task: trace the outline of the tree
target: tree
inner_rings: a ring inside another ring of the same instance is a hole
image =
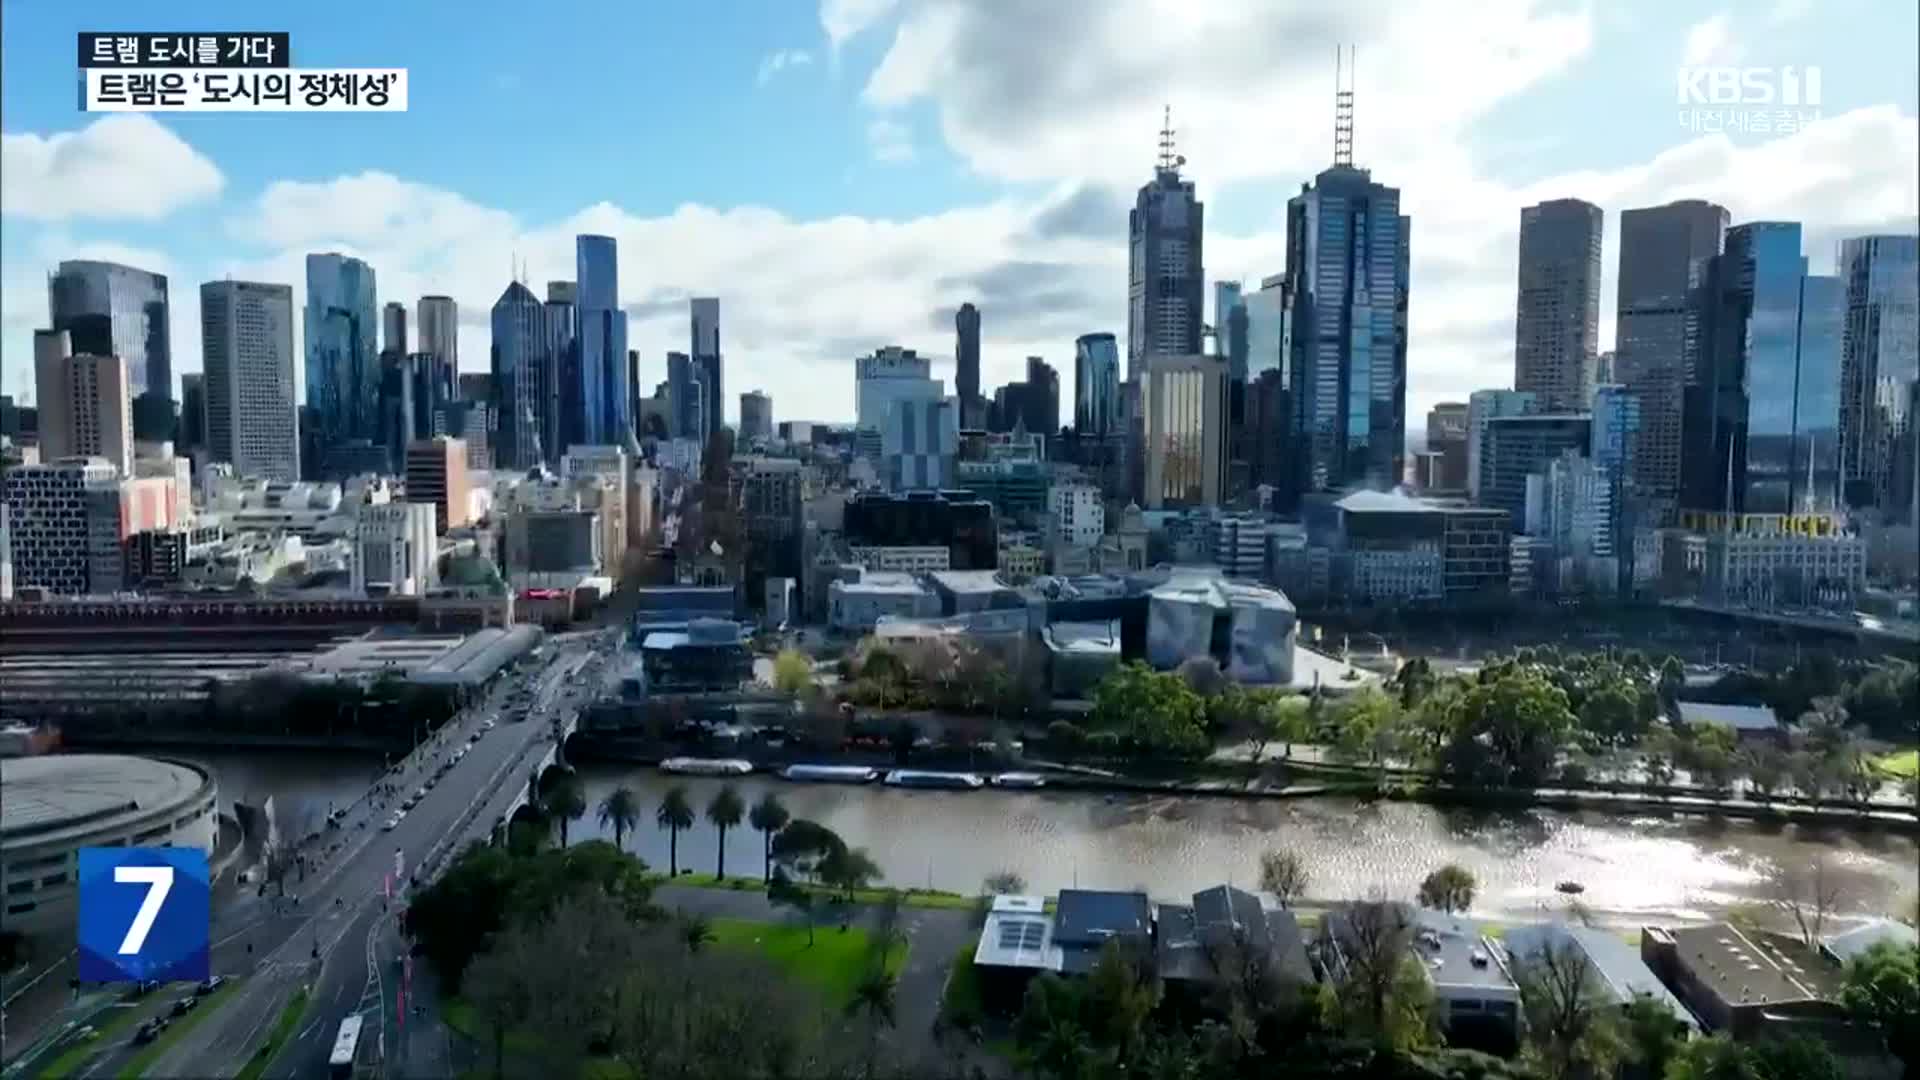
[[[1447,719],[1451,738],[1442,758],[1446,770],[1455,780],[1513,787],[1537,787],[1549,777],[1576,724],[1564,692],[1535,669],[1507,669],[1489,677],[1488,671],[1451,705]]]
[[[773,836],[771,854],[776,864],[790,872],[811,878],[821,874],[824,861],[835,853],[846,850],[846,844],[832,829],[808,819],[794,819]]]
[[[1333,914],[1323,928],[1336,961],[1333,965],[1336,1001],[1348,1028],[1398,1048],[1425,1043],[1429,1029],[1428,1012],[1431,992],[1412,952],[1415,926],[1404,904],[1377,897],[1349,903]]]
[[[1771,902],[1793,919],[1803,943],[1810,948],[1818,948],[1827,919],[1841,904],[1845,897],[1844,882],[1827,855],[1817,854],[1803,864],[1785,868],[1776,874],[1771,884]]]
[[[1751,792],[1761,801],[1766,802],[1785,782],[1788,766],[1785,754],[1778,745],[1771,741],[1761,741],[1747,747],[1741,751],[1741,768],[1747,775]]]
[[[773,663],[773,686],[781,693],[797,699],[803,691],[812,685],[812,665],[804,654],[794,649],[783,649],[776,656]]]
[[[1379,782],[1384,783],[1385,770],[1390,760],[1404,755],[1411,743],[1404,714],[1397,699],[1372,686],[1352,694],[1336,711],[1337,735],[1333,751],[1347,761],[1364,762],[1377,766]]]
[[[879,868],[864,849],[851,848],[841,845],[830,849],[818,863],[817,872],[823,884],[841,890],[846,901],[851,902],[857,892],[882,876]]]
[[[731,784],[725,784],[715,794],[706,809],[706,818],[718,829],[717,860],[716,878],[725,881],[725,870],[726,835],[730,829],[739,825],[746,811],[746,806],[737,789]]]
[[[1647,993],[1636,993],[1620,1012],[1620,1034],[1623,1041],[1622,1060],[1636,1067],[1638,1076],[1658,1080],[1666,1075],[1671,1061],[1678,1055],[1688,1038],[1688,1030],[1675,1016],[1667,1004]]]
[[[577,778],[570,773],[563,776],[553,784],[542,801],[547,815],[559,825],[561,847],[567,847],[570,821],[579,819],[586,813],[587,807],[582,786]]]
[[[1210,698],[1223,692],[1229,684],[1218,662],[1210,655],[1190,657],[1181,663],[1176,672],[1190,689],[1203,698]]]
[[[848,1016],[863,1015],[867,1022],[868,1032],[866,1055],[866,1073],[869,1078],[873,1075],[881,1026],[891,1028],[895,1021],[895,1010],[897,991],[897,979],[883,964],[868,969],[855,986],[853,995],[846,1008]]]
[[[986,894],[991,896],[1020,894],[1025,892],[1027,885],[1026,880],[1018,873],[1008,870],[1002,870],[989,875],[983,880],[983,888]]]
[[[1855,958],[1846,966],[1840,1000],[1859,1022],[1878,1029],[1886,1040],[1889,1052],[1900,1059],[1911,1076],[1920,1062],[1920,946],[1881,942]]]
[[[1290,909],[1292,903],[1304,896],[1309,884],[1310,876],[1304,860],[1298,852],[1288,849],[1273,849],[1263,853],[1260,858],[1259,888],[1273,896],[1283,909]]]
[[[665,794],[655,814],[657,827],[670,831],[670,878],[677,877],[677,837],[681,830],[691,828],[695,821],[695,814],[691,806],[686,789],[681,785],[674,785]]]
[[[1616,682],[1604,686],[1586,697],[1578,712],[1580,727],[1595,738],[1613,745],[1628,745],[1646,730],[1637,703],[1639,698],[1630,687]]]
[[[1471,908],[1477,889],[1477,883],[1473,874],[1457,864],[1449,863],[1430,873],[1422,882],[1418,891],[1419,902],[1424,906],[1449,913],[1465,912]]]
[[[780,831],[787,823],[790,817],[789,812],[774,793],[768,792],[755,803],[748,816],[749,826],[763,834],[763,880],[770,882],[772,878],[772,846],[774,834]]]
[[[477,958],[469,971],[465,987],[465,995],[488,1026],[492,1039],[495,1078],[504,1078],[504,1054],[506,1038],[510,1030],[525,1024],[532,1016],[534,1008],[532,988],[523,976],[529,962],[536,958],[524,935],[510,933],[492,949]]]
[[[1281,698],[1274,702],[1268,715],[1272,733],[1270,737],[1283,743],[1283,759],[1290,759],[1294,743],[1308,741],[1314,734],[1309,715],[1310,699],[1304,696],[1294,695]]]
[[[1581,1080],[1609,1077],[1624,1048],[1619,1028],[1619,1014],[1601,978],[1582,949],[1570,941],[1553,941],[1516,959],[1514,975],[1519,990],[1527,1042],[1527,1055],[1548,1080]]]
[[[1138,661],[1122,665],[1103,679],[1095,689],[1093,715],[1096,725],[1119,736],[1138,752],[1184,758],[1203,756],[1209,747],[1203,724],[1204,702],[1177,674],[1156,672]]]
[[[1754,1045],[1736,1043],[1724,1035],[1717,1034],[1687,1043],[1674,1058],[1666,1074],[1666,1080],[1841,1080],[1846,1075],[1832,1053],[1823,1042],[1804,1036],[1771,1038]]]
[[[615,837],[615,846],[624,849],[624,836],[637,826],[641,816],[640,800],[632,788],[622,785],[603,798],[598,808],[598,817],[602,826],[612,827]]]
[[[805,920],[808,931],[808,945],[810,949],[814,944],[815,915],[817,910],[817,898],[812,890],[796,884],[788,876],[784,866],[774,868],[766,895],[773,906],[790,908]]]

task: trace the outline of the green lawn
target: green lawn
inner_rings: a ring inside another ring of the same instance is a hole
[[[1890,776],[1902,779],[1910,778],[1920,772],[1920,749],[1909,749],[1904,751],[1883,755],[1874,762],[1880,771]]]
[[[670,879],[661,874],[654,883],[690,887],[762,892],[767,887],[758,874],[738,876],[730,875],[723,881],[708,873],[693,873]],[[923,908],[965,909],[971,907],[977,898],[943,891],[922,889],[898,890],[903,906]],[[873,905],[884,904],[893,891],[877,887],[853,891],[854,903]],[[833,891],[823,886],[802,883],[801,887],[821,895],[834,895]]]
[[[863,972],[871,942],[870,933],[858,927],[842,930],[836,922],[826,921],[814,928],[812,945],[805,925],[774,924],[732,919],[714,919],[710,924],[717,946],[758,949],[769,961],[796,977],[820,988],[830,1005],[839,1006],[850,1000]],[[903,943],[896,945],[888,959],[888,970],[898,973],[904,962],[909,948]]]
[[[233,980],[229,980],[211,994],[203,998],[195,1008],[185,1016],[171,1023],[162,1035],[135,1055],[118,1074],[119,1080],[138,1080],[164,1052],[221,1005],[233,997]]]
[[[983,1022],[985,1017],[985,1005],[978,972],[974,963],[975,946],[970,944],[962,947],[954,957],[944,986],[940,1014],[944,1021],[955,1028],[970,1029]]]
[[[40,1075],[49,1080],[58,1080],[71,1074],[90,1059],[103,1044],[118,1041],[133,1024],[142,1011],[138,1005],[115,1009],[116,1015],[104,1023],[96,1025],[94,1036],[76,1043],[57,1056]]]
[[[448,1027],[485,1048],[490,1056],[492,1047],[492,1030],[487,1021],[478,1015],[476,1007],[462,997],[442,1000],[440,1010],[444,1021]],[[525,1031],[509,1031],[505,1043],[506,1050],[513,1054],[532,1053],[539,1049],[539,1040],[533,1033]]]
[[[296,1027],[303,1015],[309,999],[307,989],[299,990],[281,1012],[265,1041],[238,1075],[238,1080],[259,1080]]]

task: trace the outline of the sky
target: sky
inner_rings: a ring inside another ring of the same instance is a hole
[[[31,399],[31,330],[47,324],[46,274],[63,258],[108,258],[169,275],[175,375],[200,369],[198,283],[228,277],[291,284],[300,305],[306,252],[348,251],[373,265],[381,303],[446,292],[460,304],[462,370],[487,370],[489,309],[522,265],[531,285],[572,277],[575,234],[612,234],[644,387],[664,379],[665,352],[688,347],[688,296],[720,296],[728,395],[764,388],[779,419],[850,420],[855,357],[891,343],[920,350],[952,388],[953,309],[970,300],[982,310],[983,388],[1020,377],[1029,354],[1056,365],[1070,416],[1073,339],[1086,332],[1125,333],[1127,208],[1152,169],[1164,106],[1207,211],[1206,275],[1249,284],[1283,270],[1285,201],[1331,161],[1335,46],[1355,46],[1355,162],[1399,190],[1412,218],[1408,428],[1419,429],[1431,404],[1512,382],[1517,226],[1521,207],[1550,198],[1583,197],[1606,209],[1601,340],[1612,347],[1618,211],[1683,198],[1712,198],[1742,220],[1801,220],[1811,269],[1828,271],[1840,236],[1914,230],[1920,217],[1920,16],[1911,0],[971,0],[612,0],[259,3],[0,0],[0,392]],[[77,31],[287,30],[295,67],[407,67],[411,106],[406,114],[87,114],[76,109]],[[1690,130],[1675,99],[1682,65],[1821,68],[1822,101],[1791,133]]]

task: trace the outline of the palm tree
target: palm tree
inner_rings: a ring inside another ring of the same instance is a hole
[[[641,806],[639,798],[631,787],[622,785],[605,797],[598,806],[598,820],[604,826],[610,826],[615,833],[616,847],[624,850],[624,835],[636,827],[641,817]]]
[[[897,984],[896,976],[882,965],[876,965],[860,979],[846,1008],[848,1015],[864,1013],[869,1025],[869,1032],[866,1059],[866,1074],[870,1079],[873,1074],[879,1032],[882,1026],[890,1027],[894,1025]]]
[[[656,813],[656,822],[659,827],[670,831],[670,878],[677,877],[677,832],[691,827],[695,822],[696,818],[684,787],[676,784],[665,795]]]
[[[768,791],[752,808],[748,816],[750,826],[763,834],[763,880],[771,882],[771,844],[773,835],[784,827],[790,819],[790,814],[774,793]]]
[[[569,775],[556,782],[543,800],[546,814],[559,825],[561,848],[567,847],[569,823],[582,817],[587,809],[584,795],[577,777]]]
[[[718,790],[706,808],[706,819],[718,829],[717,862],[716,878],[721,881],[725,881],[725,845],[728,830],[738,825],[746,812],[746,805],[734,785],[726,784]]]

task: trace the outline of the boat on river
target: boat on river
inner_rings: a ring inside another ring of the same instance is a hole
[[[872,782],[879,777],[879,770],[870,767],[805,764],[796,764],[785,767],[780,774],[785,780],[801,782],[819,782],[863,784]]]
[[[1030,772],[1006,772],[993,775],[991,782],[995,787],[1013,789],[1036,789],[1046,786],[1046,777],[1042,774]]]
[[[985,782],[979,775],[971,773],[897,769],[887,773],[884,781],[888,786],[919,788],[974,790],[985,786]]]
[[[663,759],[659,767],[664,772],[680,775],[709,776],[742,776],[751,774],[753,770],[752,762],[738,759],[715,759],[684,757]]]

